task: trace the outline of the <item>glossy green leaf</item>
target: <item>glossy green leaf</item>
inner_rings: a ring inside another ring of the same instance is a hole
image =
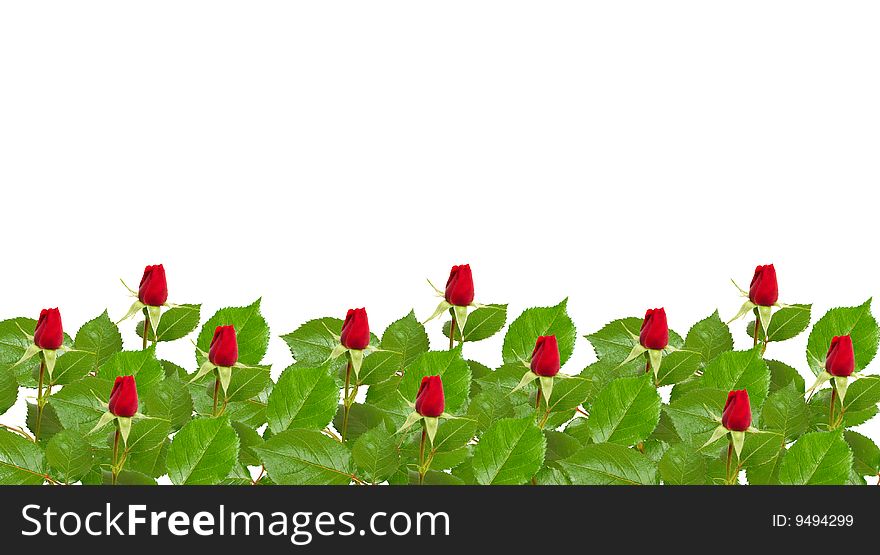
[[[504,326],[506,322],[508,305],[504,304],[491,304],[476,309],[468,315],[464,337],[464,342],[471,342],[480,341],[491,337],[500,331]],[[444,334],[448,339],[451,321],[446,321],[442,328]],[[462,341],[461,331],[457,326],[455,337],[455,341]]]
[[[238,436],[229,423],[228,417],[220,418],[199,418],[191,421],[182,428],[175,436],[168,451],[167,460],[168,475],[172,482],[177,485],[214,484],[226,477],[237,460],[239,444]]]
[[[657,483],[657,468],[648,458],[636,451],[620,445],[612,444],[586,445],[573,456],[558,462],[559,465],[569,478],[572,484],[583,485],[652,485]]]
[[[46,470],[43,452],[36,444],[15,433],[0,429],[0,485],[38,485],[44,483]]]
[[[614,443],[624,445],[633,445],[647,438],[657,425],[660,413],[661,399],[652,382],[652,377],[647,374],[639,377],[623,378],[614,381],[601,391],[592,405],[588,422],[592,443]]]
[[[82,435],[74,430],[63,430],[51,438],[46,447],[45,457],[54,478],[65,483],[72,483],[80,480],[88,473],[92,466],[94,458],[91,446]]]
[[[253,449],[261,458],[270,476],[275,483],[289,485],[346,485],[351,482],[354,472],[354,465],[348,448],[337,441],[317,431],[293,429],[285,431],[273,436],[265,442],[264,446]]]
[[[270,428],[275,434],[291,428],[313,429],[320,430],[329,425],[336,413],[339,400],[339,389],[327,366],[307,368],[294,365],[289,367],[282,373],[269,398],[267,409],[267,416]]]
[[[150,341],[156,339],[161,342],[173,341],[186,337],[199,325],[201,304],[184,304],[163,311],[155,337],[151,329],[149,336]],[[139,337],[143,337],[144,320],[137,322],[136,328],[136,332]]]
[[[520,419],[502,419],[491,426],[481,438],[473,453],[473,470],[477,482],[483,485],[498,484],[523,484],[536,474],[543,464],[545,451],[545,438],[531,417]]]
[[[732,351],[734,347],[731,333],[727,324],[722,321],[716,310],[712,315],[694,324],[687,334],[684,345],[685,349],[700,353],[703,363],[707,364],[723,352]]]
[[[528,362],[538,337],[542,336],[555,335],[559,347],[561,364],[564,364],[572,355],[576,338],[576,330],[574,324],[567,313],[567,298],[555,306],[532,308],[527,309],[511,323],[505,336],[502,349],[502,355],[504,363]]]
[[[401,372],[414,361],[416,357],[429,350],[429,340],[423,324],[416,319],[414,312],[410,312],[407,316],[392,323],[386,329],[379,344],[380,351],[375,352],[365,358],[359,374],[360,383],[370,385],[380,383]]]
[[[852,339],[855,357],[855,366],[857,372],[865,369],[877,353],[880,331],[877,322],[871,313],[871,298],[862,305],[855,307],[844,307],[831,309],[814,325],[810,333],[807,344],[807,359],[810,367],[817,376],[822,370],[831,341],[834,336],[850,335]]]
[[[767,333],[768,341],[773,342],[777,342],[790,339],[800,334],[809,326],[811,313],[811,304],[797,304],[785,307],[774,312]],[[747,332],[750,337],[754,337],[755,321],[750,321],[747,326]],[[764,339],[763,327],[760,332],[759,339]]]
[[[233,325],[235,329],[239,355],[239,362],[245,365],[252,366],[259,365],[266,353],[268,347],[270,332],[268,325],[260,311],[260,298],[253,303],[245,307],[229,307],[218,310],[202,327],[197,340],[197,347],[207,353],[216,328],[222,325]]]
[[[853,459],[852,453],[840,432],[813,432],[804,435],[790,447],[783,458],[779,471],[779,481],[784,485],[841,485],[847,482]]]

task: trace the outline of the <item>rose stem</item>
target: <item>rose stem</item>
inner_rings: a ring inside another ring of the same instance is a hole
[[[148,344],[148,340],[150,324],[150,319],[148,309],[144,307],[144,315],[145,317],[142,349],[146,351]]]
[[[650,372],[650,357],[648,353],[646,351],[645,356],[646,361],[645,368],[645,372],[646,374]]]
[[[35,428],[35,441],[39,440],[41,429],[41,424],[44,402],[43,395],[43,385],[45,369],[45,359],[42,353],[40,355],[40,365],[38,383],[37,412],[37,420]]]
[[[754,340],[753,347],[757,347],[759,340],[759,331],[761,328],[761,322],[760,313],[756,307],[755,312],[756,319],[754,333]]]
[[[835,403],[837,395],[836,388],[832,388],[832,392],[830,404],[829,423],[829,428],[834,430],[834,417]]]
[[[350,407],[350,380],[352,368],[352,362],[351,357],[349,354],[346,369],[343,405],[343,421],[341,435],[343,443],[346,441]]]
[[[423,421],[422,430],[420,443],[419,458],[419,479],[418,484],[423,485],[426,468],[425,470],[424,465],[424,457],[426,434],[426,427]]]
[[[731,437],[728,447],[727,455],[726,474],[726,478],[729,485],[733,484],[732,483],[730,472],[731,460],[732,456],[733,444]]]
[[[220,385],[220,380],[219,375],[215,379],[213,395],[213,403],[212,416],[217,416],[218,397]]]
[[[111,475],[112,473],[111,484],[116,486],[117,482],[118,471],[117,466],[118,446],[120,434],[119,426],[117,422],[114,438],[113,450],[112,455],[112,460]]]
[[[456,320],[455,315],[453,310],[451,308],[451,319],[449,339],[449,350],[452,350],[454,347],[454,339],[456,327]]]

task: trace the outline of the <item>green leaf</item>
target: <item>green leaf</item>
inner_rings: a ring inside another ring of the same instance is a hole
[[[787,386],[769,395],[763,407],[762,414],[762,428],[779,432],[789,441],[793,441],[807,430],[809,423],[809,415],[803,393],[798,391],[796,384],[791,383]]]
[[[23,386],[36,387],[36,381],[31,377],[38,372],[39,364],[37,356],[13,368],[15,364],[19,361],[31,343],[25,333],[33,335],[37,321],[30,318],[19,317],[0,321],[0,369],[7,369],[15,373],[18,382]]]
[[[760,408],[768,394],[770,379],[770,372],[758,349],[753,349],[748,351],[734,351],[723,353],[714,359],[705,369],[702,379],[704,387],[719,389],[727,392],[733,390],[744,389],[748,391],[750,402],[753,412]]]
[[[363,433],[386,422],[386,413],[381,409],[373,405],[356,403],[351,406],[348,425],[346,442],[356,441]],[[342,430],[343,412],[343,405],[340,403],[333,421],[334,427],[338,430]],[[406,417],[405,410],[407,414],[411,409],[404,404],[405,409],[401,408],[402,413],[399,421],[396,425],[401,425]],[[402,402],[396,395],[388,398],[391,400]]]
[[[123,351],[113,354],[99,369],[96,376],[100,379],[110,382],[111,388],[116,377],[130,375],[135,377],[136,385],[139,398],[144,397],[148,391],[165,378],[165,371],[155,356],[155,348],[151,346],[147,350],[137,351]],[[109,396],[109,389],[107,395]]]
[[[63,430],[53,436],[46,446],[45,457],[55,479],[69,484],[82,479],[91,469],[94,459],[94,455],[91,446],[80,433],[74,430]]]
[[[659,473],[665,485],[700,485],[708,483],[707,459],[701,455],[693,451],[683,444],[678,444],[669,448],[662,457],[659,464]]]
[[[784,363],[774,360],[765,360],[771,373],[771,380],[768,392],[772,393],[787,386],[794,382],[796,390],[802,394],[805,392],[805,380],[796,369]]]
[[[826,388],[820,390],[814,394],[808,403],[808,407],[811,423],[811,428],[817,430],[827,430],[829,421],[830,403],[832,388]],[[866,422],[872,418],[877,414],[878,410],[877,406],[871,406],[861,410],[846,410],[843,414],[842,428],[848,428],[860,425]],[[840,409],[839,400],[835,402],[835,418],[839,417]]]
[[[200,319],[200,304],[184,304],[168,309],[162,313],[156,335],[156,339],[161,342],[174,341],[187,336],[197,327]],[[143,333],[144,321],[139,321],[136,326],[136,332],[139,337],[143,338]],[[150,341],[154,339],[152,329],[149,337]]]
[[[592,385],[590,381],[577,377],[570,376],[565,378],[558,378],[554,380],[555,383],[550,401],[549,408],[550,412],[563,412],[572,411],[579,406],[585,401],[591,390]]]
[[[193,409],[193,401],[188,389],[176,376],[164,380],[151,390],[143,400],[144,408],[143,413],[168,420],[172,429],[176,431],[191,420]]]
[[[701,449],[710,438],[715,429],[719,426],[722,412],[727,396],[727,391],[715,389],[707,389],[703,388],[687,392],[671,402],[666,408],[666,413],[670,418],[678,434],[684,442],[697,449]]]
[[[849,385],[845,399],[845,409],[852,412],[875,408],[880,399],[880,376],[867,376],[855,380]]]
[[[399,439],[382,424],[360,435],[352,448],[352,458],[364,477],[372,483],[378,483],[388,479],[398,470],[400,463],[400,455],[397,443]]]
[[[74,428],[87,435],[97,422],[103,412],[107,411],[107,404],[112,386],[112,382],[96,377],[88,377],[64,386],[61,391],[52,395],[49,400],[64,428]]]
[[[239,445],[239,438],[226,417],[219,418],[200,418],[190,421],[175,435],[168,452],[166,463],[169,477],[175,485],[216,484],[228,475],[237,460]]]
[[[811,304],[797,304],[785,307],[773,313],[767,333],[768,341],[773,342],[788,340],[798,335],[802,332],[809,326],[811,313]],[[747,332],[750,337],[754,337],[755,321],[750,321],[747,326]],[[763,340],[763,327],[759,336]]]
[[[565,433],[552,430],[544,430],[544,434],[546,439],[546,445],[545,462],[550,463],[567,458],[575,454],[582,446],[579,440]]]
[[[291,428],[313,429],[318,430],[325,428],[333,420],[339,400],[339,390],[327,367],[307,368],[292,365],[282,373],[269,398],[267,409],[268,426],[275,434]]]
[[[854,470],[861,476],[877,476],[880,472],[880,448],[870,438],[851,430],[844,431],[844,438],[851,449],[854,457],[853,466]]]
[[[857,372],[865,369],[877,353],[880,329],[870,310],[871,298],[858,307],[845,307],[831,309],[812,327],[807,344],[807,358],[811,369],[817,376],[823,369],[825,359],[833,336],[850,335],[852,339],[855,357],[855,368]]]
[[[633,445],[647,438],[657,425],[660,413],[661,399],[652,382],[650,375],[646,374],[640,377],[622,378],[614,381],[601,391],[592,405],[588,422],[591,440],[595,443],[614,443],[624,445]]]
[[[48,404],[44,406],[40,427],[39,442],[43,444],[64,428],[62,425],[52,404]],[[36,403],[27,402],[27,410],[26,423],[31,432],[35,432],[37,427],[38,412]]]
[[[700,367],[702,362],[702,356],[699,352],[687,350],[679,350],[666,355],[660,368],[657,376],[660,386],[670,385],[684,381],[694,376],[696,372]]]
[[[18,384],[15,375],[11,369],[4,368],[0,367],[0,415],[9,410],[16,402],[18,395]]]
[[[612,444],[586,445],[573,456],[558,462],[563,471],[567,474],[572,484],[583,485],[653,485],[657,483],[657,477],[656,466],[647,458],[636,451],[620,445]]]
[[[426,457],[430,456],[432,460],[431,467],[434,470],[453,468],[462,463],[467,457],[469,452],[466,446],[476,433],[476,421],[462,418],[451,420],[442,420],[433,444],[426,447]],[[414,427],[409,440],[403,451],[404,459],[414,462],[418,461],[420,432],[418,427]]]
[[[684,345],[685,349],[700,353],[703,363],[707,364],[723,352],[732,351],[734,347],[731,333],[727,324],[722,321],[716,310],[712,315],[694,324],[688,333]]]
[[[260,466],[261,463],[253,448],[262,446],[264,442],[263,438],[253,429],[240,422],[232,421],[231,425],[238,435],[239,439],[239,462],[245,465],[254,466]]]
[[[423,377],[428,376],[439,375],[442,380],[446,405],[446,412],[454,414],[465,405],[469,396],[471,373],[469,365],[461,356],[461,347],[448,351],[431,351],[420,354],[413,363],[408,366],[400,383],[399,390],[404,399],[414,402],[417,393]]]
[[[545,451],[545,437],[537,427],[532,417],[520,419],[502,419],[491,426],[481,438],[473,453],[473,469],[477,482],[483,485],[507,484],[512,485],[523,484],[536,474],[543,464]]]
[[[268,366],[254,366],[256,367],[234,368],[232,374],[227,394],[228,401],[246,401],[258,395],[265,390],[271,381],[270,371],[272,369]]]
[[[7,485],[39,485],[43,483],[46,472],[43,451],[34,443],[17,434],[0,429],[0,484]]]
[[[779,481],[784,485],[842,485],[847,482],[853,459],[852,453],[841,433],[833,432],[813,432],[804,435],[788,449],[782,461],[779,471]]]
[[[416,319],[415,314],[411,311],[408,315],[394,322],[387,327],[379,344],[380,351],[376,352],[365,358],[359,376],[360,383],[370,385],[377,384],[390,378],[396,373],[401,372],[414,361],[417,356],[427,351],[429,347],[429,340],[423,324]]]
[[[75,351],[69,352],[58,358],[53,374],[52,383],[62,385],[70,383],[98,370],[103,365],[116,353],[122,351],[122,339],[117,326],[110,319],[106,310],[101,315],[86,323],[77,331],[74,347]]]
[[[491,304],[476,309],[468,315],[464,337],[464,342],[471,342],[484,340],[494,335],[502,329],[506,322],[508,304]],[[451,322],[447,320],[442,327],[443,334],[448,338]],[[457,326],[455,340],[462,341],[461,331]]]
[[[155,477],[160,476],[166,473],[164,456],[167,456],[167,438],[170,431],[170,422],[163,418],[137,418],[133,420],[131,431],[128,442],[125,448],[127,454],[125,468]]]
[[[528,362],[538,337],[543,336],[555,335],[559,347],[561,364],[565,364],[572,355],[576,338],[576,329],[566,310],[567,298],[555,306],[532,308],[527,309],[511,323],[505,336],[502,349],[502,354],[504,363]]]
[[[292,429],[282,432],[269,438],[263,446],[253,449],[261,458],[270,476],[275,483],[285,485],[348,485],[353,477],[354,466],[348,449],[340,443],[317,431]]]
[[[252,366],[259,365],[266,353],[268,347],[270,332],[267,322],[261,314],[260,309],[261,298],[247,307],[229,307],[218,310],[203,326],[198,336],[197,343],[198,348],[207,353],[216,327],[223,325],[231,325],[235,328],[239,354],[239,362],[245,365]]]

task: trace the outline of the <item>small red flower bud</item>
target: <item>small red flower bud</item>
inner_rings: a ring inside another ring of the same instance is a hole
[[[774,265],[770,264],[769,265],[757,266],[753,277],[750,284],[749,297],[750,301],[759,306],[772,306],[778,301],[778,285]]]
[[[725,406],[722,415],[722,425],[727,429],[733,431],[745,431],[751,426],[751,413],[749,397],[746,390],[735,390],[729,392]]]
[[[538,337],[535,347],[531,356],[530,367],[533,373],[545,377],[553,377],[560,371],[560,355],[556,335]]]
[[[64,337],[63,334],[62,322],[58,308],[41,310],[38,322],[37,322],[34,335],[34,342],[36,346],[42,349],[53,350],[57,349],[62,345]]]
[[[216,366],[223,367],[232,367],[238,362],[238,348],[235,329],[231,324],[226,326],[218,326],[215,330],[210,346],[208,357],[210,362]]]
[[[455,306],[468,306],[474,301],[474,287],[471,269],[469,265],[465,264],[452,267],[445,289],[445,297],[446,301]]]
[[[825,366],[826,371],[833,376],[844,377],[850,376],[853,372],[855,367],[854,356],[854,351],[851,337],[849,335],[833,337],[826,357]]]
[[[439,417],[445,409],[445,404],[443,387],[441,378],[438,374],[437,376],[427,376],[423,377],[416,397],[415,406],[416,412],[422,416],[429,417]]]
[[[348,349],[361,350],[365,349],[370,343],[370,332],[367,314],[364,307],[356,309],[349,309],[342,327],[341,336],[341,344]]]
[[[115,382],[112,389],[108,405],[109,410],[113,415],[121,417],[130,417],[136,415],[138,408],[138,398],[135,379],[133,376],[121,376],[116,378]]]
[[[141,302],[148,306],[160,306],[164,305],[168,297],[168,293],[165,272],[163,264],[146,266],[143,276],[140,282],[138,297]]]
[[[655,309],[648,309],[644,318],[641,328],[639,339],[641,346],[647,349],[660,350],[667,347],[669,340],[669,331],[664,307]]]

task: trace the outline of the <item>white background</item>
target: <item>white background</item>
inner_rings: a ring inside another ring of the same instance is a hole
[[[164,2],[5,2],[0,5],[0,172],[3,255],[0,318],[38,315],[40,308],[59,306],[69,333],[108,307],[112,318],[121,318],[131,301],[117,279],[136,285],[146,263],[165,263],[172,302],[202,302],[203,321],[221,306],[248,304],[260,295],[273,336],[267,358],[278,374],[292,359],[280,336],[313,316],[344,315],[346,308],[366,306],[375,332],[412,309],[424,320],[437,304],[424,278],[442,285],[452,263],[471,263],[479,302],[509,302],[512,317],[528,306],[554,304],[567,295],[579,335],[595,331],[610,320],[664,305],[672,328],[681,333],[716,309],[730,319],[742,303],[728,278],[747,286],[756,264],[776,263],[782,302],[814,303],[814,321],[830,307],[857,304],[880,293],[876,229],[880,140],[880,5],[875,2],[633,2],[235,2]],[[797,366],[806,377],[805,335],[770,347],[767,355]],[[500,363],[500,336],[465,348],[468,356],[494,366]],[[195,369],[190,343],[161,344],[159,354]],[[577,372],[594,358],[588,342],[580,338],[567,372]],[[127,348],[139,347],[131,321],[122,324]],[[18,424],[23,418],[22,399],[1,421]],[[443,348],[438,321],[429,325],[434,346]],[[748,346],[742,322],[733,326],[738,346]],[[861,429],[880,440],[880,422]]]

